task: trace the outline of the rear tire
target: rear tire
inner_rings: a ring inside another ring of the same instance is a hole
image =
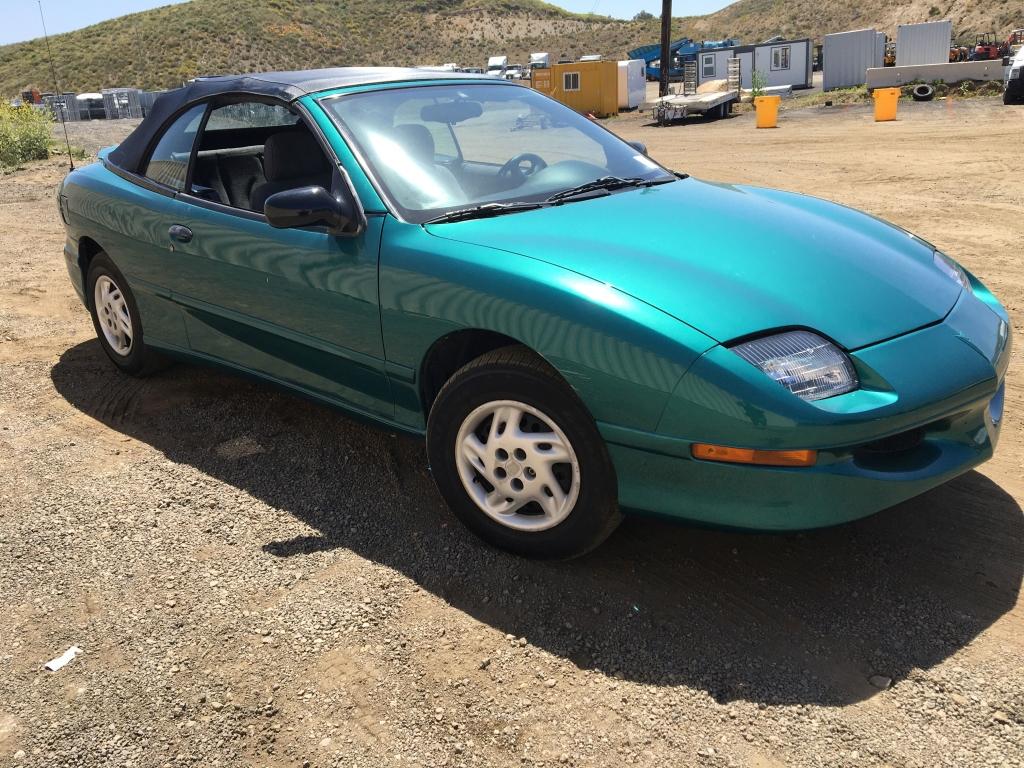
[[[145,346],[141,318],[134,296],[124,276],[105,252],[99,252],[90,261],[86,279],[86,293],[88,306],[99,343],[110,360],[123,372],[132,376],[143,377],[151,374],[166,364],[164,358]]]
[[[615,473],[605,443],[587,409],[572,390],[545,361],[521,347],[506,347],[483,355],[458,370],[443,387],[431,409],[427,427],[427,451],[433,477],[448,506],[468,528],[492,545],[526,557],[566,559],[583,555],[603,542],[620,522]]]

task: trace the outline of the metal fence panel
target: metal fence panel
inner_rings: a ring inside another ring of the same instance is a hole
[[[898,25],[896,43],[896,66],[948,63],[952,32],[952,22],[948,20],[915,24]]]
[[[80,120],[78,105],[76,98],[76,93],[70,92],[66,92],[59,95],[49,94],[42,97],[42,102],[44,106],[53,116],[56,121],[76,121]]]
[[[102,90],[103,101],[107,119],[116,119],[139,118],[143,117],[139,96],[142,92],[138,89],[130,88],[112,88]]]
[[[883,44],[881,49],[878,44],[880,33],[873,29],[865,29],[825,35],[823,39],[822,57],[823,61],[823,89],[827,90],[860,85],[866,83],[866,71],[869,67],[882,66],[882,56],[884,52],[884,36],[881,37]]]
[[[160,91],[140,91],[139,96],[139,100],[140,108],[142,113],[141,116],[144,117],[152,110],[153,104],[157,98],[168,91],[162,90]]]

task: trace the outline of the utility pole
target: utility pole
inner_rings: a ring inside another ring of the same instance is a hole
[[[672,0],[662,0],[661,31],[660,74],[659,96],[666,96],[669,92],[669,76],[671,65],[671,22]]]

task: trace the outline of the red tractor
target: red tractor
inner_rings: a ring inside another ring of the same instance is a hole
[[[1002,48],[994,33],[986,33],[978,36],[973,52],[970,56],[971,60],[994,60],[1001,59],[1003,55]]]

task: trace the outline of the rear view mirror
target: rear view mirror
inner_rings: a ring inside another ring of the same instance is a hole
[[[648,154],[647,148],[645,144],[637,141],[628,142],[629,146],[630,146],[636,150],[641,154],[645,156]]]
[[[477,117],[482,116],[482,106],[479,102],[466,100],[444,102],[426,105],[421,109],[420,116],[423,121],[453,124]]]
[[[276,228],[298,228],[312,226],[325,226],[334,233],[352,235],[358,226],[358,216],[351,201],[337,198],[322,186],[305,186],[276,193],[267,198],[264,207],[264,213],[270,225]]]

